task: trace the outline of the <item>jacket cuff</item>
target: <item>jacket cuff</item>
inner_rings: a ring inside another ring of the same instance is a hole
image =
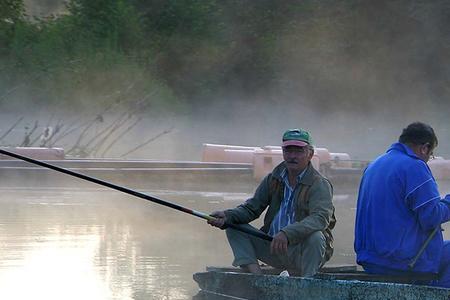
[[[228,209],[224,211],[225,216],[228,223],[234,223],[234,215],[232,209]]]
[[[450,206],[450,194],[447,194],[442,200],[441,198],[441,202],[442,202]]]

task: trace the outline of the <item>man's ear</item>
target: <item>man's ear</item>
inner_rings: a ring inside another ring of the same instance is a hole
[[[432,147],[430,143],[426,143],[421,145],[420,146],[420,150],[421,154],[426,155],[427,155],[432,151]]]

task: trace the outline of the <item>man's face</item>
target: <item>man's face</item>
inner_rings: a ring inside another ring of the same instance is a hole
[[[309,161],[312,159],[314,152],[309,146],[302,146],[304,147],[296,146],[287,146],[282,148],[283,150],[283,157],[289,172],[298,173],[302,172],[308,165]]]

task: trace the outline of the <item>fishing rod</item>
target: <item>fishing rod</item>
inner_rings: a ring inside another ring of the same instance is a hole
[[[57,166],[14,153],[0,148],[0,154],[6,155],[18,159],[37,165],[63,173],[69,175],[104,186],[120,191],[124,193],[156,203],[203,219],[210,221],[215,220],[216,218],[201,212],[187,208],[171,202],[166,201],[150,195],[146,194],[121,186],[96,178],[92,177]],[[227,222],[224,226],[229,227],[265,240],[272,241],[272,237],[261,231],[251,229],[238,224],[229,223]]]
[[[418,260],[421,256],[432,239],[438,231],[439,230],[441,230],[440,226],[437,227],[433,229],[433,230],[428,237],[424,242],[418,252],[408,265],[409,269],[413,269]]]
[[[443,231],[442,227],[440,226],[439,226],[435,228],[431,232],[427,238],[423,243],[420,248],[418,252],[413,258],[408,265],[409,269],[413,269],[418,260],[421,256],[433,238],[439,230],[442,231]],[[443,202],[449,205],[449,203],[446,195],[445,200],[446,201],[442,200],[440,201]]]

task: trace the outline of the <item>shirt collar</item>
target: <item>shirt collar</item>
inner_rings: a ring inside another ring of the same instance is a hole
[[[284,182],[288,182],[288,175],[287,168],[285,168],[280,175]],[[297,184],[299,183],[305,174],[308,168],[306,168],[298,175],[297,176]]]

